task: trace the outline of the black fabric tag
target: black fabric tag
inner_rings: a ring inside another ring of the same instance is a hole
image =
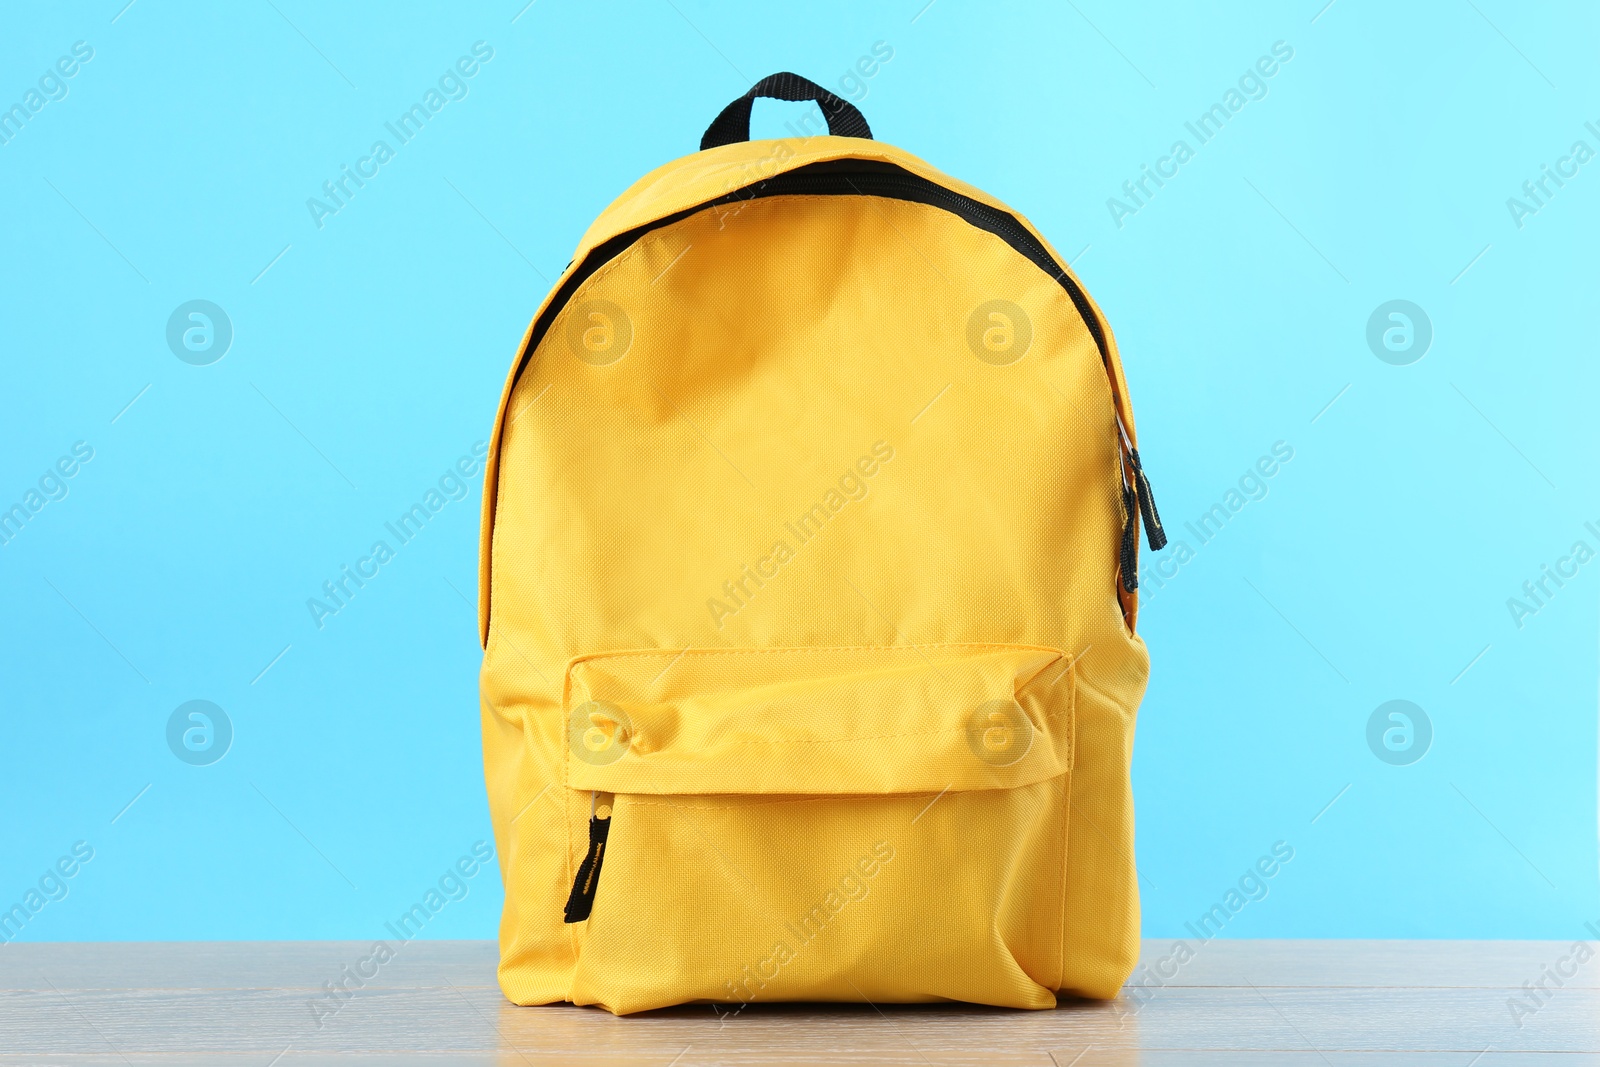
[[[592,908],[611,820],[592,817],[589,828],[589,848],[577,872],[572,890],[564,909],[564,921],[569,924],[589,919]]]

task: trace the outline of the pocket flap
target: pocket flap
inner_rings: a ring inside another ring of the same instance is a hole
[[[1032,646],[963,644],[852,648],[678,649],[596,654],[576,658],[568,667],[564,699],[568,723],[567,784],[574,789],[650,794],[884,794],[1013,788],[1055,777],[1071,769],[1073,662],[1059,650]]]

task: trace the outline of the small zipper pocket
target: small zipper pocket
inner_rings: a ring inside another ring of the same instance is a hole
[[[577,960],[567,999],[627,1013],[690,1000],[965,1000],[1019,1007],[1051,1007],[1062,980],[1067,801],[1073,754],[1074,663],[1056,648],[1003,644],[932,644],[917,646],[666,649],[581,656],[569,665],[565,687],[569,737],[564,783],[589,818],[571,809],[568,844],[573,887],[564,912]]]

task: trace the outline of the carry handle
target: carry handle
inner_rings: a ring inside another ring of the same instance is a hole
[[[755,98],[764,97],[788,101],[814,101],[819,105],[827,121],[830,135],[872,139],[871,131],[861,112],[847,101],[807,79],[792,73],[782,72],[760,79],[748,92],[725,107],[708,128],[702,138],[700,148],[704,150],[727,144],[748,141],[752,105]]]

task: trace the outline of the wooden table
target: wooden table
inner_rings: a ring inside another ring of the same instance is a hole
[[[412,942],[332,1013],[323,987],[369,953],[369,944],[356,942],[13,944],[0,946],[0,1064],[344,1065],[642,1065],[757,1064],[1076,1065],[1476,1065],[1535,1064],[1564,1067],[1600,1064],[1600,959],[1563,964],[1562,986],[1542,976],[1572,951],[1566,942],[1219,941],[1206,944],[1171,979],[1108,1004],[1066,1004],[1054,1011],[1022,1012],[955,1005],[903,1007],[785,1005],[753,1008],[724,1021],[708,1006],[684,1007],[619,1019],[595,1008],[515,1008],[504,1001],[494,982],[495,947],[489,942]],[[1533,1011],[1522,987],[1542,980],[1549,993]],[[1147,962],[1167,954],[1168,942],[1146,942]],[[1509,999],[1520,998],[1525,1010],[1514,1015]]]

